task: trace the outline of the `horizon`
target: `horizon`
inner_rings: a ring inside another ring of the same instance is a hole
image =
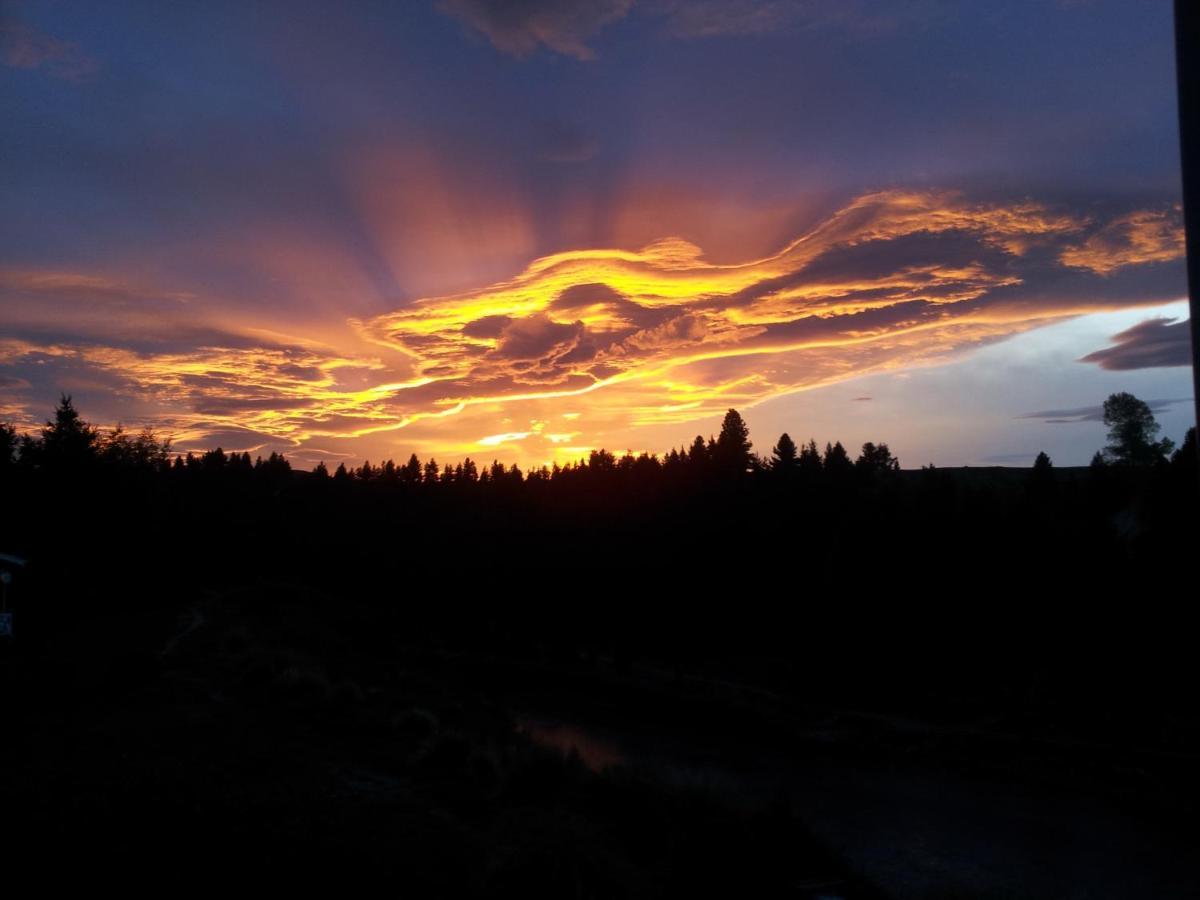
[[[1044,449],[1059,466],[1084,465],[1105,439],[1095,413],[1105,396],[1124,389],[1150,402],[1166,436],[1179,443],[1193,419],[1170,4],[1024,2],[991,10],[925,5],[627,2],[490,5],[472,0],[315,13],[281,5],[164,10],[145,5],[8,4],[0,21],[6,161],[0,259],[0,420],[35,429],[63,392],[91,422],[170,434],[178,451],[281,452],[300,468],[394,458],[495,459],[524,468],[585,458],[592,449],[660,455],[717,431],[726,408],[742,412],[763,456],[784,431],[798,442],[887,443],[905,467],[1028,464]]]

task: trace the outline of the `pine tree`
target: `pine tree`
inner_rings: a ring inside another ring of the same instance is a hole
[[[827,443],[822,464],[824,471],[833,477],[839,477],[853,470],[853,464],[840,441],[832,445]]]
[[[414,484],[420,483],[422,476],[422,466],[419,459],[414,452],[402,469],[400,474],[402,479],[405,483]]]
[[[37,449],[37,456],[47,464],[69,466],[84,464],[97,458],[100,440],[99,430],[83,420],[72,404],[72,397],[62,393],[60,403],[54,412],[54,421],[48,421],[41,431],[41,436]]]
[[[800,471],[808,478],[816,478],[821,474],[823,466],[820,452],[814,438],[809,440],[808,444],[801,449],[798,461]]]
[[[1034,497],[1040,499],[1048,498],[1054,492],[1054,477],[1052,461],[1045,452],[1039,452],[1033,464],[1029,478],[1028,486],[1029,490]]]
[[[780,437],[772,452],[770,466],[773,471],[785,475],[791,474],[798,470],[799,460],[797,447],[788,434],[784,432]]]
[[[722,470],[729,473],[744,474],[750,470],[752,462],[751,451],[752,444],[750,440],[748,427],[738,412],[731,408],[726,413],[719,436],[716,443],[715,458]]]
[[[856,468],[866,473],[877,473],[894,472],[899,470],[899,461],[891,453],[886,443],[881,443],[877,445],[872,442],[866,442],[862,447],[860,455],[855,464]]]

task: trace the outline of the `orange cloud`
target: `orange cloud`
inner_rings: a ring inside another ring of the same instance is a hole
[[[1102,275],[1107,275],[1125,266],[1174,260],[1183,256],[1185,252],[1184,233],[1180,225],[1180,210],[1176,208],[1169,211],[1139,211],[1119,218],[1105,225],[1080,244],[1066,248],[1060,257],[1064,265],[1087,269]]]
[[[142,420],[169,424],[184,442],[199,446],[222,437],[285,449],[298,458],[405,456],[412,451],[452,458],[491,448],[511,459],[539,463],[593,447],[647,446],[638,429],[681,425],[776,396],[873,372],[936,364],[981,345],[1068,316],[1095,310],[1175,299],[1183,292],[1177,213],[1139,210],[1100,220],[1030,201],[982,202],[948,191],[885,191],[862,196],[772,254],[738,264],[711,264],[699,247],[676,237],[657,241],[640,250],[584,249],[537,258],[514,276],[479,289],[423,299],[383,315],[349,320],[358,344],[345,341],[345,322],[329,323],[338,340],[302,339],[244,325],[237,330],[197,327],[160,346],[133,343],[117,314],[107,335],[98,316],[84,338],[48,340],[34,333],[0,344],[0,403],[7,410],[48,372],[69,372],[131,401]],[[103,297],[150,322],[196,302],[86,274],[0,272],[0,300],[32,322],[35,306],[79,309],[85,298]]]

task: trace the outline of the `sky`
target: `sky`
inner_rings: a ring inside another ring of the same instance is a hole
[[[0,18],[0,420],[35,429],[65,391],[92,423],[155,428],[180,450],[282,451],[300,467],[417,456],[540,465],[577,459],[593,448],[660,453],[717,431],[727,408],[742,411],[763,454],[783,430],[800,440],[888,443],[904,465],[1027,465],[1044,448],[1059,465],[1085,464],[1105,440],[1098,410],[1107,394],[1125,389],[1152,403],[1165,434],[1179,441],[1193,420],[1170,0],[980,0],[547,0],[319,3],[5,2]]]

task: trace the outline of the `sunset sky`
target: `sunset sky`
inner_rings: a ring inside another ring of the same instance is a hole
[[[1028,465],[1042,448],[1060,465],[1084,464],[1105,441],[1097,409],[1108,393],[1125,389],[1152,403],[1167,435],[1179,441],[1192,416],[1170,0],[1027,0],[1012,2],[824,0],[560,0],[320,3],[42,2],[0,4],[0,419],[35,428],[65,390],[92,422],[156,427],[180,449],[282,451],[298,465],[431,456],[538,464],[576,459],[592,448],[660,452],[716,431],[727,408],[741,409],[763,454],[777,438],[888,442],[904,465]]]

